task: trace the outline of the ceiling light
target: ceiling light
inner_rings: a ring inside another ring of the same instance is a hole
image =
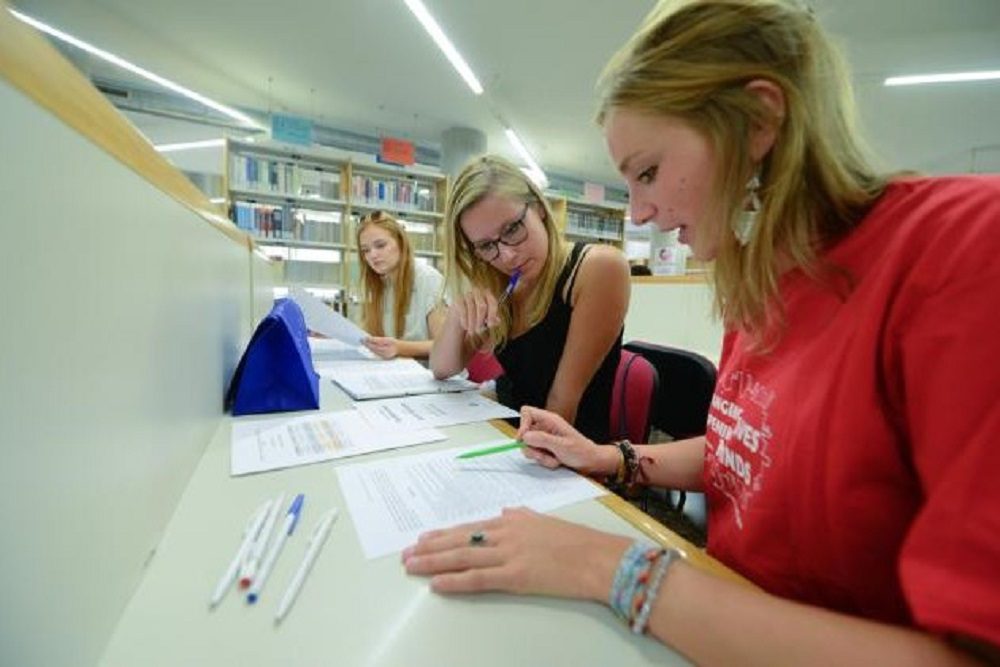
[[[991,71],[977,71],[931,74],[887,77],[884,82],[884,86],[896,86],[941,83],[946,83],[980,81],[1000,79],[1000,69]]]
[[[543,188],[547,186],[547,179],[543,171],[534,159],[514,130],[510,128],[505,128],[505,133],[508,139],[524,162],[528,163],[528,168],[523,171],[537,184]]]
[[[215,101],[136,65],[116,55],[101,49],[11,8],[10,13],[20,20],[43,32],[83,50],[106,61],[160,85],[174,92],[200,103],[244,124],[261,130],[266,129],[245,114]]]
[[[476,95],[483,94],[483,87],[469,66],[424,5],[421,0],[403,0],[406,5],[418,20],[465,82]]]
[[[213,148],[222,147],[225,143],[224,139],[213,139],[209,140],[186,142],[166,144],[162,144],[154,146],[157,151],[163,153],[197,149]]]

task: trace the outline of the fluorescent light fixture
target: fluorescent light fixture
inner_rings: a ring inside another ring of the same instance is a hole
[[[543,170],[539,166],[514,130],[510,128],[505,128],[505,133],[509,141],[523,160],[528,164],[527,168],[521,170],[541,188],[547,187],[548,182]]]
[[[896,86],[941,83],[947,83],[981,81],[1000,79],[1000,69],[991,71],[977,71],[931,74],[887,77],[884,82],[884,86]]]
[[[209,199],[209,202],[215,204],[221,204],[226,202],[226,198],[224,197],[214,197]]]
[[[222,147],[225,143],[224,139],[212,139],[208,140],[176,143],[156,145],[153,147],[159,152],[164,153],[188,150]]]
[[[403,0],[406,5],[418,20],[465,82],[476,95],[483,94],[483,88],[472,70],[427,9],[421,0]]]
[[[248,116],[230,107],[226,106],[176,83],[138,66],[112,53],[105,51],[82,40],[9,7],[11,14],[20,20],[43,32],[83,50],[106,61],[162,86],[174,92],[200,103],[244,124],[261,130],[267,129]]]

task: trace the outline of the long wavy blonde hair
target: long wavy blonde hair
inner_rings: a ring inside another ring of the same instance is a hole
[[[842,59],[809,12],[787,3],[764,0],[669,0],[660,2],[630,40],[610,61],[600,79],[599,124],[617,107],[677,118],[689,124],[712,144],[717,162],[713,202],[721,231],[713,272],[716,311],[727,328],[743,328],[761,341],[784,322],[784,312],[776,297],[779,274],[792,263],[814,277],[841,275],[836,267],[820,265],[817,254],[853,229],[885,188],[888,176],[876,172],[855,126],[855,105]],[[746,185],[756,167],[761,171],[761,207],[750,242],[742,247],[732,231],[746,199]],[[749,152],[750,129],[769,123],[781,123],[774,146],[761,165],[753,165]],[[776,119],[746,85],[759,78],[776,84],[785,96],[785,119]]]
[[[356,243],[360,251],[362,231],[370,227],[378,227],[388,232],[398,245],[399,251],[399,259],[393,279],[394,292],[393,319],[395,332],[394,337],[402,338],[405,331],[405,321],[412,295],[414,280],[414,262],[412,250],[406,233],[400,222],[384,211],[375,211],[361,219],[356,231]],[[360,267],[363,308],[362,323],[365,330],[373,336],[383,336],[388,335],[383,326],[383,316],[386,286],[386,280],[371,268],[369,264],[361,256]]]
[[[568,257],[567,245],[556,227],[552,211],[543,193],[517,166],[499,156],[487,155],[475,159],[468,163],[457,176],[451,189],[445,210],[446,236],[446,252],[449,259],[446,282],[453,295],[458,296],[469,284],[500,295],[508,281],[509,277],[476,256],[460,225],[461,218],[464,212],[488,196],[499,196],[535,205],[541,213],[548,240],[548,253],[537,283],[532,291],[527,314],[527,324],[529,328],[542,320],[550,305],[560,273]],[[509,308],[501,311],[501,323],[490,331],[494,347],[502,347],[509,337],[513,322],[513,315]]]

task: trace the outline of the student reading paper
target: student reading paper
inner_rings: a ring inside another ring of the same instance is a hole
[[[427,357],[434,337],[439,330],[444,318],[444,307],[440,300],[443,292],[443,277],[432,267],[416,261],[406,232],[401,223],[384,211],[376,211],[362,218],[357,230],[357,244],[363,260],[361,266],[363,298],[362,327],[371,335],[363,342],[374,354],[386,359],[397,357]]]
[[[706,436],[659,446],[597,446],[554,413],[525,407],[519,434],[527,455],[549,467],[561,465],[626,482],[705,491],[709,499],[708,552],[759,585],[758,590],[714,578],[688,565],[679,554],[522,510],[508,510],[499,518],[425,535],[403,555],[408,572],[430,575],[439,592],[494,590],[585,598],[608,602],[636,632],[648,632],[700,664],[958,665],[1000,658],[1000,352],[1000,177],[898,177],[873,170],[855,133],[849,91],[835,53],[811,12],[787,4],[757,0],[699,0],[659,5],[607,70],[599,117],[611,156],[629,186],[633,220],[678,232],[699,260],[714,260],[715,299],[727,330]]]

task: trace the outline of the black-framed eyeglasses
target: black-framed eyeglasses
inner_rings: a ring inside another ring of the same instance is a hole
[[[525,224],[525,219],[530,203],[526,201],[524,207],[519,217],[505,226],[501,231],[500,235],[494,239],[478,241],[470,244],[473,251],[481,260],[488,262],[496,260],[499,256],[501,244],[511,247],[521,244],[527,237],[527,228]]]

